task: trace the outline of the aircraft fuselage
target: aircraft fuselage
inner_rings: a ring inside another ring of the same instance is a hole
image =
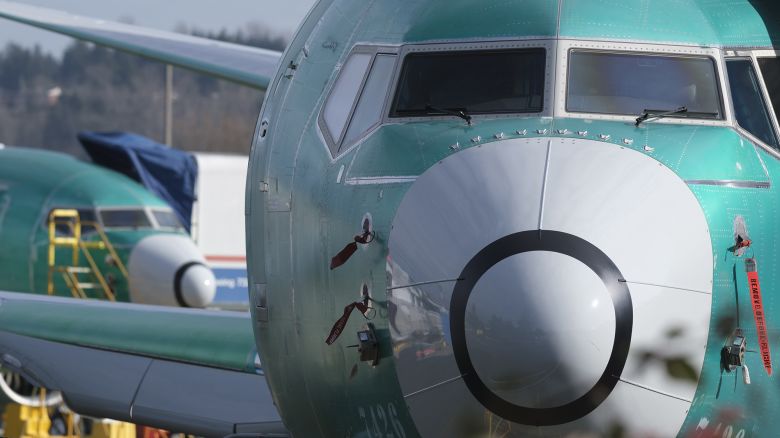
[[[773,177],[780,169],[775,119],[764,91],[765,127],[743,120],[746,91],[736,87],[739,62],[758,56],[738,46],[771,48],[772,36],[751,4],[729,5],[733,15],[726,19],[717,13],[725,4],[675,3],[670,12],[641,2],[600,2],[598,7],[580,2],[534,2],[480,6],[467,2],[394,2],[322,1],[315,6],[285,54],[258,121],[247,184],[247,249],[254,328],[269,384],[286,425],[296,436],[567,436],[571,434],[664,436],[719,433],[737,437],[762,436],[780,426],[766,411],[779,402],[769,364],[778,326],[774,289],[777,285],[776,216],[780,203]],[[332,346],[324,342],[347,305],[364,299],[364,290],[370,298],[365,316],[355,311]],[[744,361],[732,368],[724,351],[740,334],[747,340]],[[359,357],[372,345],[354,346],[365,329],[377,337],[378,361]],[[750,260],[757,262],[762,302],[748,284]],[[354,240],[358,249],[331,268],[332,259]]]

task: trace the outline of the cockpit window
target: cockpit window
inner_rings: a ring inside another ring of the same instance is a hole
[[[340,140],[346,125],[355,100],[360,90],[363,80],[372,58],[371,54],[361,53],[352,54],[344,65],[324,108],[324,122],[334,141]]]
[[[780,58],[774,57],[762,57],[757,59],[766,88],[773,106],[776,118],[780,118]]]
[[[639,115],[647,111],[663,112],[676,110],[683,107],[687,110],[673,115],[677,117],[722,119],[717,73],[714,62],[710,57],[672,56],[637,53],[615,53],[575,50],[570,53],[567,97],[566,104],[567,111],[577,112],[623,115]]]
[[[727,68],[732,99],[736,118],[739,125],[767,144],[776,148],[778,147],[777,139],[774,133],[767,106],[762,95],[757,75],[749,59],[737,59],[727,61]]]
[[[431,52],[411,53],[406,56],[389,117],[416,117],[438,115],[450,115],[454,112],[461,112],[470,115],[479,114],[528,113],[542,112],[543,106],[546,53],[542,48],[529,49]]]
[[[396,55],[382,54],[377,54],[356,107],[345,136],[344,144],[351,144],[356,140],[372,126],[381,119],[383,106],[388,93],[388,89],[396,60]]]
[[[152,212],[155,219],[157,223],[160,228],[166,228],[181,229],[183,228],[176,216],[174,212],[170,210],[153,210]]]
[[[152,224],[144,209],[106,209],[99,212],[104,228],[152,228]]]
[[[397,57],[392,48],[368,47],[358,47],[348,58],[340,70],[332,89],[327,98],[318,122],[333,157],[338,156],[362,138],[381,122],[386,99]]]

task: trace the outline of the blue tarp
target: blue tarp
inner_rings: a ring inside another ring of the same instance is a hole
[[[121,173],[140,183],[164,200],[173,208],[183,226],[190,232],[192,207],[195,200],[195,187],[198,171],[197,161],[193,155],[155,142],[150,139],[136,134],[120,132],[100,132],[82,131],[77,136],[94,163]]]

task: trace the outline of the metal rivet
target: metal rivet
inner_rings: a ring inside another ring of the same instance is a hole
[[[518,130],[514,131],[517,132],[515,133],[522,136],[527,135],[527,129],[521,129],[523,130]]]
[[[540,135],[546,135],[548,132],[548,130],[546,129],[540,129],[535,132]]]
[[[470,140],[474,143],[478,143],[482,140],[480,135],[475,137]]]
[[[600,134],[599,137],[600,140],[606,141],[610,139],[611,137],[611,135],[607,134]]]
[[[586,137],[588,135],[588,131],[586,130],[582,131],[577,131],[577,134],[582,137]]]
[[[449,149],[454,151],[460,149],[460,145],[459,142],[457,142],[454,144],[449,146]]]
[[[625,145],[632,145],[634,141],[634,140],[629,138],[625,138],[622,140]]]
[[[566,135],[570,134],[570,131],[567,129],[560,129],[556,132],[560,135]]]
[[[495,139],[499,139],[499,140],[504,138],[504,134],[503,132],[499,132],[494,135]]]

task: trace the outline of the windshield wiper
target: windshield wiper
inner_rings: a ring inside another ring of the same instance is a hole
[[[442,113],[455,116],[464,119],[470,127],[472,117],[467,113],[467,109],[463,108],[454,108],[452,109],[440,108],[430,105],[426,105],[425,110],[429,113],[433,111],[435,112]]]
[[[643,122],[649,119],[663,118],[669,116],[688,112],[688,109],[683,106],[675,110],[667,111],[651,110],[645,109],[642,115],[637,118],[635,125],[637,128]]]

